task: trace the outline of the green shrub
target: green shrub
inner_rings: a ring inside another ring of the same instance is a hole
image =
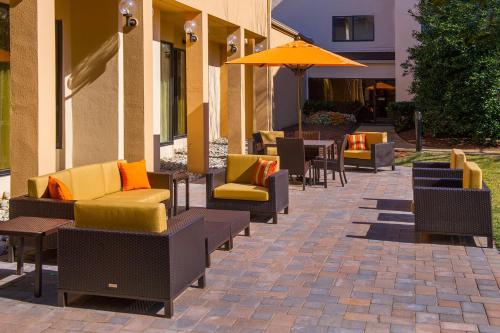
[[[403,66],[407,73],[412,73],[414,78],[410,91],[415,94],[414,100],[418,109],[422,111],[425,130],[427,134],[444,137],[470,138],[479,143],[495,143],[500,137],[500,52],[498,32],[500,31],[500,0],[473,0],[461,1],[421,0],[414,15],[415,19],[422,25],[422,31],[414,33],[419,44],[409,50],[409,59]]]
[[[414,118],[415,106],[415,102],[394,102],[389,105],[387,109],[388,115],[394,121],[394,125],[397,132],[399,132],[411,129],[415,127]]]

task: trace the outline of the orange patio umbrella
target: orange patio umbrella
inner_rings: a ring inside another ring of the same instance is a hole
[[[389,84],[382,82],[377,82],[376,84],[368,87],[367,89],[370,90],[375,90],[373,89],[380,90],[395,90],[395,87]]]
[[[297,40],[281,46],[227,62],[227,64],[240,64],[259,66],[263,67],[282,66],[286,67],[293,71],[297,78],[297,105],[299,129],[299,136],[302,137],[302,118],[300,98],[301,91],[300,80],[308,69],[315,66],[363,67],[367,67],[364,65],[326,50],[301,40]]]

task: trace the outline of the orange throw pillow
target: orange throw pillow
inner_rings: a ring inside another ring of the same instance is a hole
[[[255,167],[254,173],[252,179],[252,184],[265,187],[268,187],[269,183],[269,177],[276,172],[277,166],[278,161],[269,161],[259,158]]]
[[[122,191],[128,191],[136,189],[151,189],[147,174],[145,162],[144,160],[132,163],[119,163],[118,165],[121,177],[122,183]]]
[[[348,136],[349,150],[367,150],[366,143],[366,135],[364,134],[353,134]]]
[[[73,200],[73,196],[69,188],[60,180],[49,176],[48,185],[48,189],[50,197],[50,198],[60,200]]]

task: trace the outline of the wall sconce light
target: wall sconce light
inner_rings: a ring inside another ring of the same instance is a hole
[[[238,48],[236,44],[237,40],[237,37],[235,35],[231,35],[228,39],[228,44],[230,48],[231,53],[233,54],[237,52],[238,50]]]
[[[260,42],[262,43],[257,44],[254,49],[254,53],[257,53],[263,51],[265,49],[264,44],[264,42]]]
[[[194,43],[198,41],[198,38],[196,34],[195,35],[196,22],[195,22],[191,20],[184,23],[184,30],[187,35],[189,35],[189,39],[191,43]]]
[[[126,18],[126,26],[129,27],[133,27],[137,26],[139,22],[136,18],[133,18],[133,15],[136,13],[137,9],[137,5],[135,1],[136,0],[121,0],[119,6],[119,10],[122,15]]]

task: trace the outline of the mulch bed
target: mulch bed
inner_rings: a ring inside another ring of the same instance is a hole
[[[486,148],[490,151],[496,151],[500,152],[500,147],[486,147],[472,143],[465,139],[442,138],[424,137],[423,144],[424,148],[443,149],[457,148],[462,149],[471,149],[480,151]],[[398,134],[401,138],[410,143],[415,144],[416,140],[415,130],[412,129],[407,131],[399,132]]]

